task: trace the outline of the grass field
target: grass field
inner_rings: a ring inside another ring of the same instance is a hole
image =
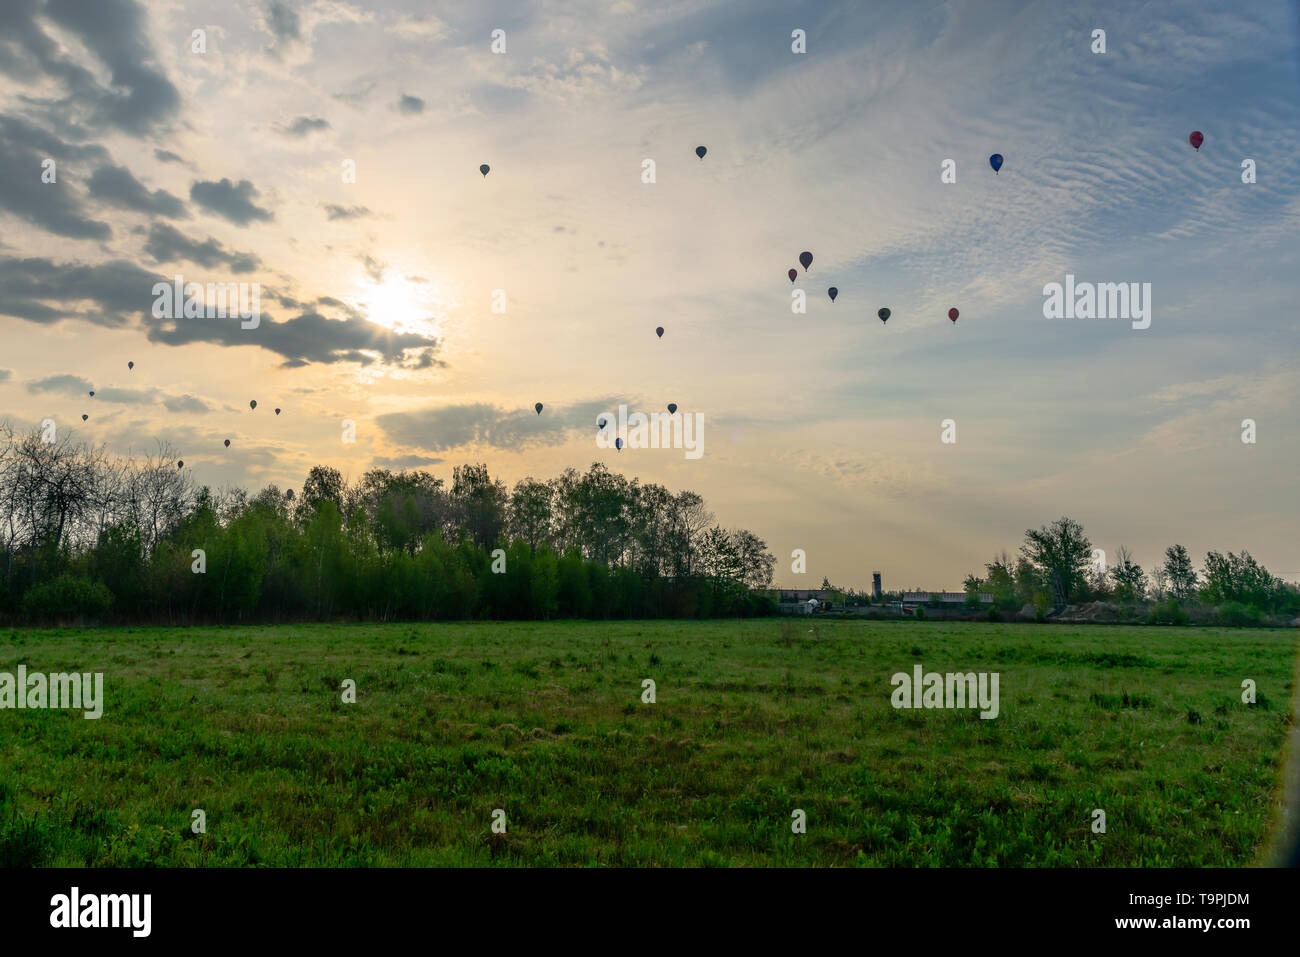
[[[295,626],[16,632],[0,637],[0,671],[104,671],[104,717],[86,721],[79,711],[0,710],[0,866],[537,865],[1201,866],[1258,864],[1278,780],[1297,647],[1295,631],[787,620],[713,622],[591,622]],[[982,721],[971,711],[893,709],[889,676],[921,662],[927,671],[1000,672],[1000,716]],[[1259,686],[1257,705],[1241,703],[1241,682],[1249,677]],[[357,703],[341,703],[340,681],[356,680]],[[206,812],[207,834],[190,833],[194,808]],[[791,812],[806,811],[807,833],[792,834]],[[657,683],[657,703],[641,703],[645,678]],[[490,830],[496,808],[506,811],[506,834]],[[1096,808],[1106,811],[1106,834],[1091,832]]]

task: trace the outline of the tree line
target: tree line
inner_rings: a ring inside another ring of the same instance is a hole
[[[1049,609],[1088,601],[1110,601],[1125,605],[1150,604],[1147,617],[1154,622],[1180,623],[1187,622],[1186,605],[1214,606],[1225,624],[1246,624],[1262,620],[1265,615],[1292,617],[1300,613],[1300,588],[1277,577],[1243,549],[1240,553],[1208,551],[1199,573],[1186,547],[1180,544],[1170,545],[1149,573],[1138,564],[1129,549],[1121,545],[1105,564],[1095,559],[1093,545],[1078,522],[1065,516],[1048,525],[1027,530],[1018,554],[1014,559],[1004,551],[985,565],[984,575],[968,574],[963,585],[973,605],[979,593],[992,593],[995,607],[1003,611],[1032,606],[1042,618]]]
[[[297,494],[270,484],[259,492],[198,486],[164,442],[148,457],[118,457],[65,436],[48,442],[37,429],[23,435],[0,423],[0,614],[12,621],[84,619],[173,623],[250,620],[697,617],[770,614],[776,605],[768,590],[777,561],[753,532],[719,526],[700,495],[627,478],[596,462],[584,473],[571,468],[551,480],[523,478],[510,489],[479,463],[454,467],[450,483],[426,471],[373,468],[351,483],[336,468],[313,466]]]

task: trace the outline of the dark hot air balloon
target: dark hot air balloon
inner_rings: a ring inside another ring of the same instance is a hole
[[[178,460],[177,465],[177,469],[182,469],[184,465],[184,464],[183,460]]]
[[[287,489],[285,495],[286,499],[290,501],[294,500],[294,491],[291,489]]]
[[[707,148],[701,145],[697,147],[695,151],[697,156],[702,160],[707,152]]]
[[[231,443],[229,439],[225,439],[224,442],[225,447],[229,447]]]
[[[1197,152],[1199,149],[1203,143],[1204,137],[1200,131],[1193,131],[1188,138],[1190,145],[1192,145]]]
[[[657,337],[662,338],[664,331],[663,327],[656,327],[656,333]]]
[[[95,393],[92,389],[89,393],[89,396],[92,397],[96,394]]]
[[[891,314],[891,310],[886,307],[878,310],[878,316],[882,322],[886,322]]]
[[[799,255],[799,260],[805,271],[809,268],[813,260],[813,254],[808,251],[804,251]]]
[[[128,368],[129,370],[133,369],[134,365],[133,361],[129,361],[128,364]]]
[[[479,169],[484,178],[489,173],[490,169],[489,164],[481,164]]]
[[[537,414],[540,415],[542,411],[543,407],[543,403],[537,402],[534,407]]]
[[[995,154],[990,155],[989,161],[990,165],[994,170],[996,175],[999,171],[1003,164],[1003,158],[1002,154]]]
[[[678,408],[675,403],[670,403],[666,406],[670,414],[675,414]]]
[[[602,418],[598,420],[598,429],[602,430],[606,428],[607,420]]]
[[[623,443],[621,438],[616,438],[615,444],[616,448],[616,451],[621,451]]]
[[[277,407],[274,411],[274,414],[278,416],[280,413],[281,415],[281,409]]]
[[[791,268],[788,272],[788,276],[791,282],[795,282],[798,274],[796,269]]]
[[[834,302],[838,294],[838,289],[835,287],[830,287],[828,290],[828,295],[832,302]]]
[[[250,409],[255,410],[257,406],[256,400],[250,400]]]
[[[958,309],[954,307],[948,311],[948,316],[954,323],[958,320],[959,313]]]
[[[88,420],[88,415],[84,414],[81,417],[83,421],[83,422]]]

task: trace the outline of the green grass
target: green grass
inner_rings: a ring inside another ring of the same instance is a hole
[[[0,866],[512,865],[1227,866],[1258,863],[1277,783],[1297,648],[1294,631],[815,621],[795,619],[734,622],[593,622],[302,626],[16,632],[0,639],[0,671],[105,671],[105,715],[95,722],[68,711],[0,710]],[[973,712],[893,710],[889,677],[920,661],[927,671],[999,671],[1002,713],[982,721]],[[1239,700],[1244,678],[1257,681],[1260,702],[1251,708]],[[358,703],[343,704],[337,689],[346,677],[357,681]],[[193,808],[206,810],[208,832],[189,833]],[[657,704],[641,703],[643,678],[657,681]],[[490,832],[494,808],[507,811],[507,834]],[[790,832],[795,807],[807,811],[807,834]],[[1107,833],[1090,831],[1095,807],[1106,812]]]

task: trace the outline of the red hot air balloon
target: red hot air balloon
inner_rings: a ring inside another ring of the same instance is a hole
[[[1190,144],[1198,151],[1203,143],[1204,137],[1200,131],[1193,131],[1188,138]]]
[[[788,272],[788,277],[793,284],[796,280],[798,274],[796,269],[792,268]]]
[[[958,309],[954,307],[948,311],[948,316],[952,322],[956,322],[958,318],[959,314]]]

